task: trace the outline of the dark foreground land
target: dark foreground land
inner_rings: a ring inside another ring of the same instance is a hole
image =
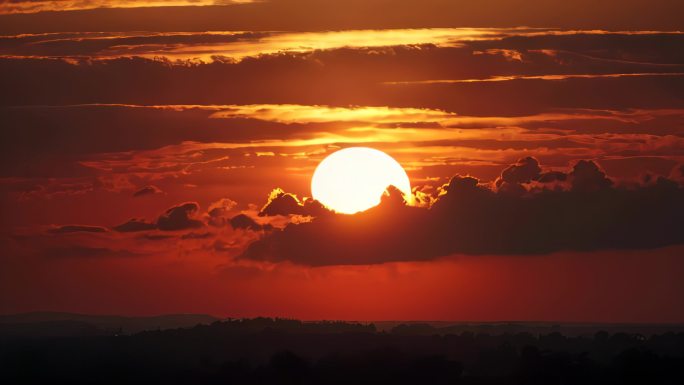
[[[422,324],[398,325],[388,330],[378,331],[374,325],[336,322],[303,323],[299,321],[260,318],[251,320],[231,320],[185,328],[147,331],[129,334],[119,329],[102,331],[83,322],[62,319],[28,324],[7,323],[0,325],[0,384],[349,384],[603,384],[684,384],[684,333],[679,331],[648,334],[598,331],[591,334],[566,336],[560,332],[538,333],[534,327],[530,329],[492,326],[488,333]]]

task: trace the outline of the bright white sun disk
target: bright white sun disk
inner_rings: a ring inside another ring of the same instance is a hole
[[[314,173],[311,184],[313,198],[319,201],[327,207],[339,213],[351,214],[366,210],[379,204],[383,193],[388,186],[392,185],[399,189],[410,203],[411,195],[410,181],[405,171],[399,163],[384,152],[375,149],[364,147],[353,147],[340,150],[328,156],[319,164]]]

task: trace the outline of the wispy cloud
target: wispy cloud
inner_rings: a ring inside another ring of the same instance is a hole
[[[31,13],[51,11],[65,11],[82,10],[100,8],[126,8],[149,7],[199,6],[237,4],[254,2],[259,0],[11,0],[0,2],[0,14],[25,13]]]
[[[382,83],[389,85],[418,84],[442,84],[465,83],[498,82],[521,80],[550,80],[555,81],[571,79],[593,79],[610,78],[633,77],[654,77],[663,76],[667,77],[684,76],[684,72],[647,72],[645,73],[623,73],[601,74],[577,74],[533,75],[518,75],[496,76],[479,79],[451,79],[429,80],[408,81],[388,82]]]
[[[137,56],[149,58],[164,57],[173,60],[189,60],[210,62],[218,58],[240,60],[246,57],[279,53],[296,53],[345,48],[370,48],[430,45],[436,47],[460,47],[472,43],[500,42],[502,48],[488,48],[473,53],[500,54],[511,60],[523,61],[521,51],[505,47],[516,42],[506,39],[517,38],[536,39],[540,38],[571,39],[576,36],[585,36],[588,40],[609,36],[620,37],[679,36],[680,32],[654,31],[629,31],[613,32],[601,30],[564,30],[533,28],[413,28],[409,29],[375,29],[307,32],[247,31],[169,32],[97,32],[30,34],[3,37],[0,41],[0,51],[4,56],[23,57],[71,57],[112,58],[124,56]],[[581,55],[578,53],[566,52],[566,54]],[[600,59],[583,55],[588,59]],[[556,51],[547,49],[546,54]],[[529,52],[543,51],[534,49]]]

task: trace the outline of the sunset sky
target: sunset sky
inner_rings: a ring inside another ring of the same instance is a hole
[[[616,322],[684,322],[684,31],[684,2],[661,0],[597,1],[296,0],[222,1],[0,0],[0,313],[45,311],[132,315],[203,313],[228,317],[278,316],[304,319]],[[391,188],[379,206],[354,215],[335,214],[311,198],[311,179],[317,165],[336,150],[354,146],[372,147],[391,155],[407,172],[413,193],[409,205]]]

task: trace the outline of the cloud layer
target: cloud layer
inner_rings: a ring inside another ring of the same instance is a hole
[[[656,248],[684,242],[678,223],[684,215],[684,190],[675,182],[661,177],[649,184],[632,189],[612,187],[612,181],[591,161],[579,161],[566,176],[568,181],[567,189],[540,187],[533,190],[530,186],[541,178],[541,171],[535,158],[524,158],[501,174],[502,183],[514,186],[493,191],[479,184],[476,178],[457,176],[442,188],[443,192],[429,209],[405,206],[400,195],[387,197],[380,206],[356,215],[339,215],[323,217],[307,223],[291,224],[281,231],[275,231],[250,246],[240,257],[253,260],[286,261],[308,265],[367,264],[401,261],[428,260],[452,254],[538,254],[565,251],[588,251],[604,249]]]
[[[51,14],[7,15],[0,21],[1,31],[45,32],[63,29],[67,21],[71,21],[70,30],[145,31],[153,30],[174,31],[240,30],[302,30],[309,31],[377,28],[416,28],[436,26],[466,26],[505,27],[522,25],[540,27],[556,26],[568,28],[651,29],[664,28],[681,30],[681,3],[668,0],[640,1],[625,1],[610,0],[599,3],[588,0],[577,0],[571,4],[560,0],[512,3],[506,0],[484,0],[474,3],[455,3],[449,0],[424,0],[404,1],[391,7],[383,0],[272,0],[227,7],[172,7],[163,9],[164,18],[158,17],[159,9],[151,8],[116,9],[99,9]],[[5,11],[29,9],[34,2],[47,10],[64,8],[66,4],[75,3],[77,8],[89,8],[99,5],[107,5],[106,0],[75,1],[71,0],[15,0],[8,3]],[[191,2],[182,0],[172,0],[170,4],[187,4]],[[214,1],[215,4],[231,4],[235,1]],[[206,4],[210,1],[198,0],[193,4]],[[138,1],[124,1],[124,4],[134,4]],[[153,1],[149,4],[160,5],[161,1]]]

